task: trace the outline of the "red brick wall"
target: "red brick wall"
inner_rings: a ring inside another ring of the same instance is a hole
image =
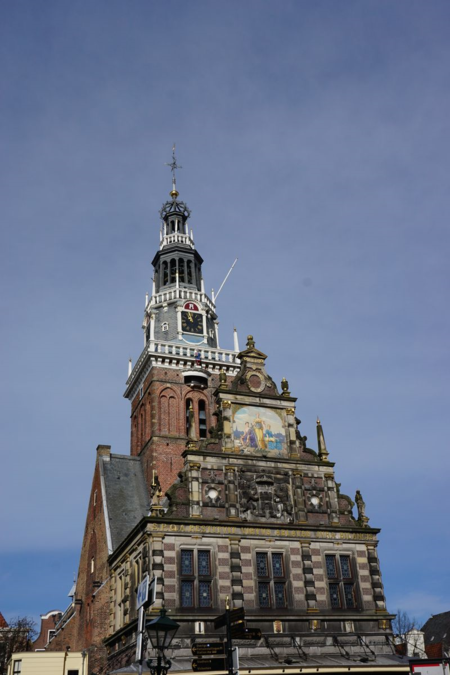
[[[81,552],[77,581],[75,614],[65,627],[60,630],[49,645],[51,651],[65,649],[69,645],[72,651],[89,650],[89,671],[101,673],[106,664],[107,655],[102,640],[107,635],[109,624],[109,576],[108,553],[99,468],[97,459],[92,485]],[[111,450],[106,446],[100,446],[97,450],[98,454],[106,454]],[[93,570],[91,564],[93,558]]]
[[[178,370],[154,366],[146,379],[142,390],[143,396],[138,392],[132,402],[131,427],[131,456],[141,455],[145,476],[150,487],[153,479],[153,470],[158,475],[163,491],[167,490],[175,481],[184,464],[181,456],[186,446],[187,437],[186,428],[186,409],[187,401],[191,398],[196,416],[196,436],[200,437],[198,414],[198,400],[204,400],[206,409],[206,425],[208,430],[215,425],[215,404],[213,394],[219,383],[219,375],[212,375],[209,379],[209,388],[204,390],[194,389],[185,385],[182,373]]]

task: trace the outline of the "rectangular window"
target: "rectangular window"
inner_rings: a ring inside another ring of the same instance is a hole
[[[22,661],[20,660],[14,660],[13,663],[13,675],[20,675],[22,671],[21,665],[22,667]]]
[[[181,564],[181,607],[186,608],[209,608],[213,606],[212,591],[212,577],[211,558],[210,551],[204,550],[197,551],[182,549],[180,558]]]
[[[258,600],[260,608],[284,608],[287,606],[286,593],[286,582],[284,561],[283,554],[275,552],[271,553],[263,552],[256,552],[256,571],[258,579]]]
[[[194,575],[193,562],[193,550],[182,550],[181,555],[181,573],[183,576],[190,575]]]
[[[267,608],[271,606],[270,597],[270,584],[267,582],[258,582],[258,588],[259,602],[260,608]]]
[[[333,609],[353,609],[357,607],[355,588],[355,584],[353,578],[351,560],[349,555],[326,555],[325,558],[327,577],[329,581],[329,586],[330,604]]]
[[[194,581],[181,581],[181,606],[187,608],[194,607]]]
[[[259,577],[268,577],[268,553],[256,553],[257,575]]]

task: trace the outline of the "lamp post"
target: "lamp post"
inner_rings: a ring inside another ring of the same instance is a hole
[[[175,635],[179,628],[179,624],[173,620],[166,616],[166,610],[162,607],[159,617],[151,621],[147,622],[145,627],[152,646],[157,651],[156,665],[152,658],[146,661],[152,675],[166,675],[171,666],[171,661],[165,657],[164,653],[170,646]]]

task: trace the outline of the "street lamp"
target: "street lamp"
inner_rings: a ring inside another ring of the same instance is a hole
[[[165,657],[164,651],[169,648],[176,633],[179,628],[179,624],[173,620],[166,616],[166,610],[162,607],[159,617],[151,621],[147,622],[145,628],[153,648],[157,651],[156,665],[152,659],[147,660],[147,664],[152,674],[153,675],[166,675],[171,666],[171,661]]]

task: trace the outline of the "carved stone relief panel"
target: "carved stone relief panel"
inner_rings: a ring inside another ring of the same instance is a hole
[[[241,517],[249,521],[264,521],[293,522],[293,515],[294,511],[290,475],[286,470],[275,473],[256,469],[241,469],[238,480],[239,500],[240,513]]]

